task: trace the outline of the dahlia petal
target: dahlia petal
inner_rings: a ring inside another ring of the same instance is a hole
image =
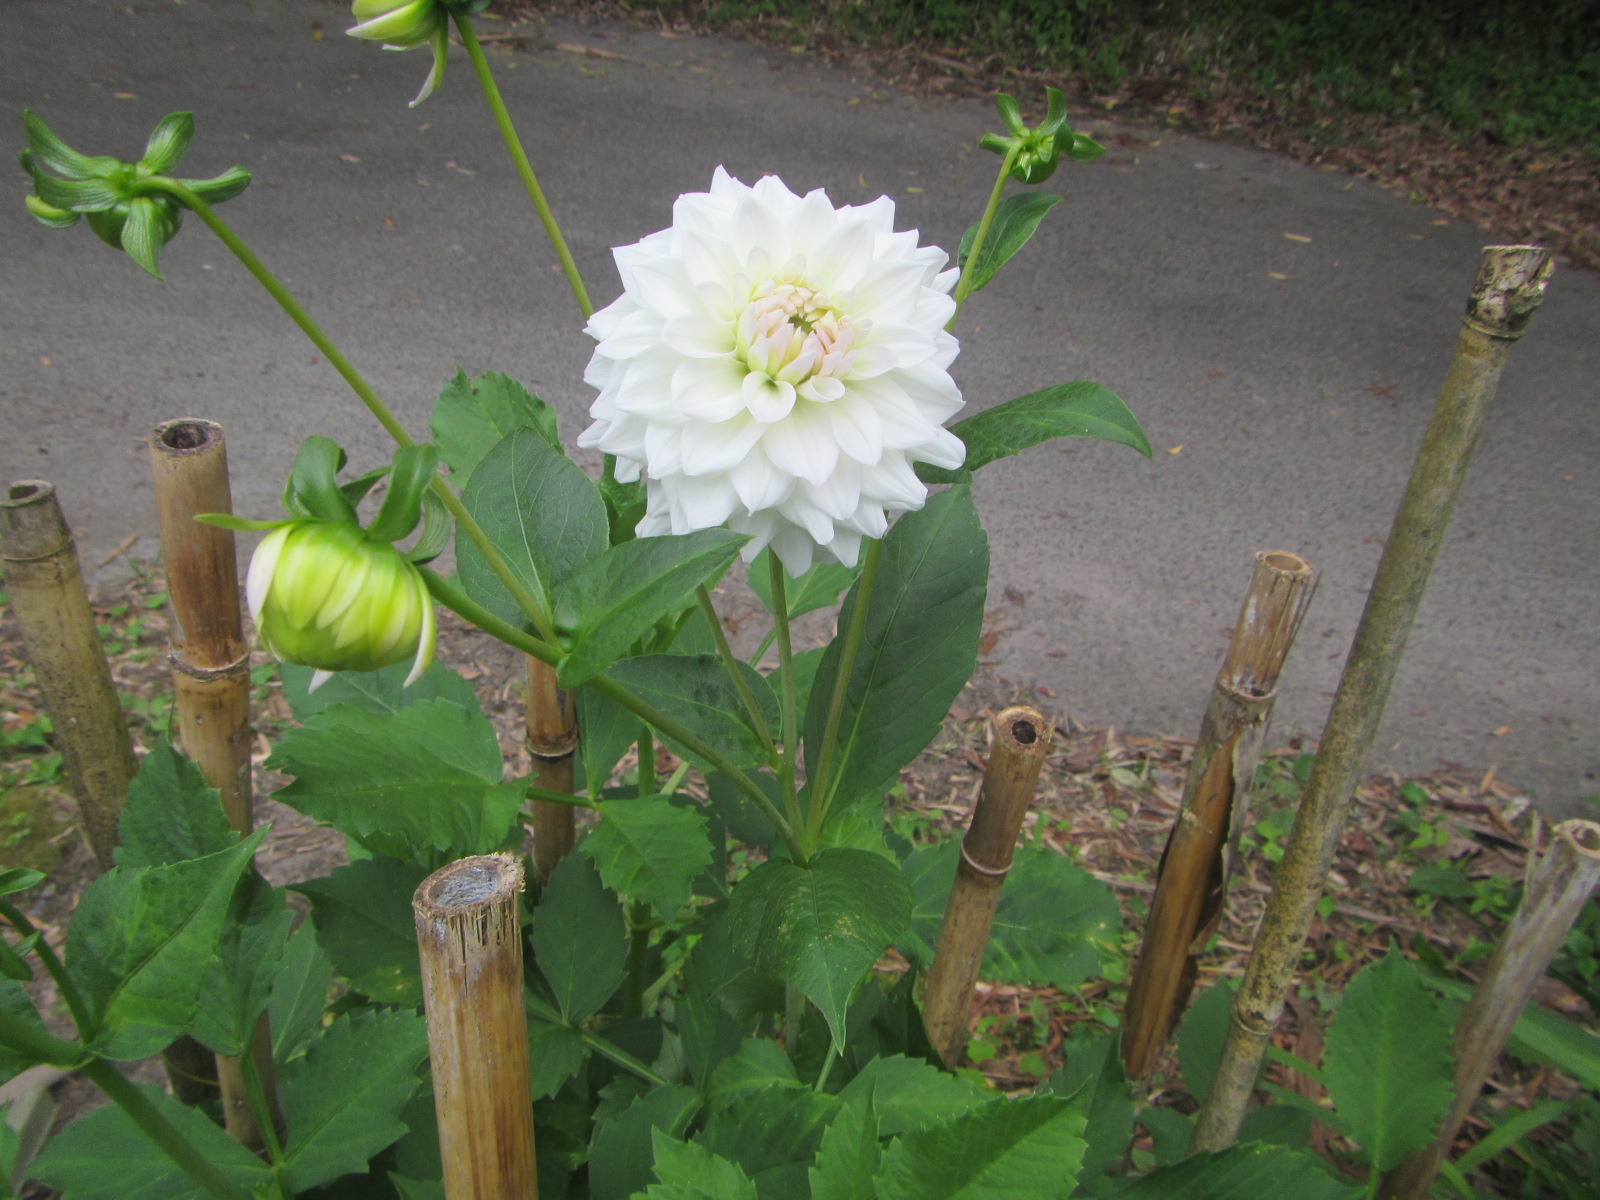
[[[724,474],[741,462],[760,438],[766,427],[747,417],[715,424],[692,422],[682,428],[680,444],[684,471],[688,476],[702,476],[715,473]]]
[[[681,262],[669,259],[640,262],[633,269],[629,292],[643,307],[669,317],[696,311],[699,305],[698,295]]]
[[[779,560],[792,578],[797,578],[810,569],[817,545],[805,530],[785,521],[781,523],[769,541],[771,551]]]
[[[860,464],[870,467],[877,463],[883,452],[882,422],[873,406],[856,395],[846,393],[829,408],[833,436],[841,451]]]
[[[738,504],[738,496],[725,474],[707,477],[682,476],[673,481],[672,497],[674,501],[675,518],[681,513],[683,528],[677,528],[678,520],[674,520],[674,533],[686,533],[719,526],[725,522]]]
[[[858,561],[862,534],[858,530],[841,526],[836,528],[833,539],[826,546],[827,551],[841,564],[848,567],[855,567]]]
[[[742,379],[741,390],[746,406],[753,417],[765,425],[783,421],[794,408],[796,393],[792,384],[776,381],[759,372],[751,371]]]
[[[679,353],[691,358],[711,358],[731,354],[735,348],[733,328],[728,322],[717,320],[703,313],[689,313],[672,318],[659,328],[658,336],[661,342]]]
[[[746,409],[746,397],[744,387],[746,374],[730,354],[721,358],[694,358],[681,361],[671,375],[670,399],[675,411],[695,420],[715,423],[729,420]]]
[[[681,447],[681,426],[652,423],[645,429],[645,469],[653,479],[663,480],[682,472]]]
[[[254,623],[260,626],[261,616],[278,560],[289,532],[289,528],[286,524],[270,532],[258,546],[253,555],[247,573],[246,588],[247,602]]]
[[[965,463],[967,448],[958,436],[943,428],[939,428],[932,440],[912,452],[914,458],[932,465],[952,470],[958,469]]]
[[[790,473],[775,467],[758,443],[742,461],[729,470],[729,477],[741,502],[752,514],[770,509],[783,502],[795,488],[795,477]]]
[[[783,420],[768,425],[762,439],[763,448],[770,459],[783,464],[788,472],[813,484],[822,484],[834,470],[839,460],[839,445],[832,435],[832,422],[825,407],[806,405],[796,408]]]
[[[917,262],[889,260],[875,262],[856,287],[852,301],[852,309],[879,320],[901,320],[913,314],[922,289],[922,268]]]

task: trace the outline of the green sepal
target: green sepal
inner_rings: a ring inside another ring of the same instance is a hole
[[[9,895],[28,890],[36,886],[47,877],[42,873],[28,868],[9,868],[0,871],[0,896]]]
[[[1004,155],[1010,148],[1012,144],[1012,139],[997,134],[985,132],[980,139],[979,145],[981,149]]]
[[[1023,137],[1029,132],[1022,119],[1017,101],[1013,96],[1005,93],[998,93],[995,98],[996,107],[1000,116],[1015,137]]]
[[[214,177],[205,180],[177,179],[173,181],[186,188],[208,204],[219,204],[242,193],[252,181],[252,174],[241,166],[236,165]]]
[[[224,513],[204,513],[195,515],[194,519],[199,522],[234,531],[270,531],[290,522],[282,520],[268,520],[244,518]]]
[[[122,249],[139,265],[158,280],[162,279],[158,266],[157,253],[166,240],[163,220],[154,198],[138,197],[129,202],[127,216],[123,224],[120,237]]]
[[[353,480],[340,484],[340,489],[352,505],[358,506],[375,485],[389,473],[390,467],[386,465],[371,470]]]
[[[1068,130],[1063,130],[1057,137],[1057,152],[1071,160],[1081,162],[1090,161],[1101,156],[1106,151],[1104,146],[1086,135]],[[1066,134],[1070,134],[1070,139],[1066,139]]]
[[[0,973],[13,980],[20,982],[27,982],[35,978],[32,969],[25,960],[25,956],[32,951],[39,939],[40,935],[37,931],[13,945],[0,938]]]
[[[419,539],[405,556],[416,565],[424,565],[436,558],[447,547],[453,528],[453,523],[446,508],[435,492],[431,488],[422,494],[421,505],[423,528]]]
[[[1053,87],[1046,87],[1047,105],[1047,117],[1037,128],[1035,132],[1040,135],[1054,136],[1063,128],[1067,112],[1065,97],[1061,90]]]
[[[168,114],[162,118],[150,135],[139,165],[154,174],[167,174],[177,165],[191,142],[194,131],[193,113],[182,111]]]
[[[81,214],[54,206],[46,203],[36,195],[30,194],[25,197],[25,204],[30,214],[40,223],[53,228],[71,228],[80,218]]]
[[[285,489],[283,500],[284,508],[295,516],[354,523],[356,519],[355,508],[336,482],[336,477],[347,461],[345,453],[332,439],[314,435],[303,440]]]
[[[430,443],[400,447],[394,456],[388,490],[369,529],[371,536],[393,543],[409,535],[421,519],[422,498],[435,475],[439,459],[438,450]]]
[[[41,168],[76,178],[103,175],[122,165],[118,160],[109,157],[84,155],[67,146],[47,125],[30,110],[24,109],[23,118],[29,150],[38,167],[24,166],[31,171]]]
[[[53,207],[83,213],[100,212],[114,208],[122,199],[122,190],[102,177],[76,178],[60,178],[37,171],[32,171],[36,192],[42,200]]]

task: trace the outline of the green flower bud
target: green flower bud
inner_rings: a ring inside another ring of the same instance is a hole
[[[1003,92],[996,96],[996,107],[1011,133],[1009,137],[986,132],[980,141],[980,148],[1004,155],[1015,148],[1017,152],[1009,175],[1019,182],[1032,185],[1044,182],[1051,176],[1063,158],[1087,162],[1103,153],[1104,147],[1085,135],[1076,133],[1067,126],[1065,97],[1057,88],[1046,88],[1047,116],[1039,126],[1030,130],[1022,120],[1016,100]]]
[[[246,578],[249,608],[267,649],[280,660],[317,668],[312,687],[319,686],[332,672],[344,670],[371,671],[411,658],[414,664],[405,684],[415,681],[432,661],[437,636],[433,606],[420,571],[387,541],[373,537],[352,523],[305,519],[281,523],[257,547]]]
[[[351,13],[359,23],[346,31],[349,36],[381,42],[387,49],[406,50],[427,43],[433,48],[434,65],[417,96],[409,104],[414,108],[433,93],[442,81],[448,42],[448,6],[439,0],[354,0]]]

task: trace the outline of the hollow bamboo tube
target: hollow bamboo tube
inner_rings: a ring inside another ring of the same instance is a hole
[[[928,1037],[947,1065],[955,1066],[965,1048],[971,1003],[1005,877],[1011,866],[1016,842],[1051,741],[1052,728],[1040,713],[1027,706],[1007,707],[995,719],[995,735],[984,780],[960,854],[924,996],[923,1015]]]
[[[0,562],[27,656],[32,665],[78,805],[83,832],[102,869],[112,867],[121,808],[136,767],[129,732],[89,604],[73,540],[52,484],[38,479],[13,482],[0,502]]]
[[[1236,998],[1222,1056],[1208,1096],[1199,1113],[1189,1152],[1220,1151],[1235,1141],[1268,1041],[1275,1030],[1363,768],[1453,507],[1505,363],[1540,302],[1550,270],[1549,252],[1533,246],[1485,247],[1456,348],[1373,581],[1287,845]]]
[[[412,898],[418,938],[446,1200],[537,1200],[531,1095],[523,997],[523,963],[519,903],[523,880],[520,863],[508,854],[464,858],[427,877]]]
[[[234,533],[194,519],[200,513],[232,513],[226,446],[220,424],[189,417],[156,425],[149,436],[149,451],[168,591],[172,647],[169,655],[180,746],[211,786],[217,788],[231,827],[242,835],[252,828],[250,690],[248,649],[243,635]],[[243,1144],[258,1151],[263,1145],[237,1058],[218,1055],[215,1064],[226,1129]],[[253,1039],[252,1054],[272,1120],[282,1129],[283,1119],[278,1107],[269,1027],[263,1014]]]
[[[1556,826],[1552,845],[1535,868],[1516,914],[1501,935],[1501,939],[1457,1025],[1454,1036],[1456,1063],[1453,1102],[1438,1137],[1431,1145],[1407,1158],[1383,1177],[1378,1194],[1382,1200],[1419,1200],[1428,1194],[1443,1159],[1472,1108],[1531,995],[1600,880],[1600,823],[1571,819]]]
[[[1121,1048],[1128,1077],[1147,1076],[1193,990],[1198,955],[1222,918],[1233,843],[1244,822],[1255,772],[1273,708],[1278,677],[1315,589],[1312,566],[1291,552],[1258,552],[1250,584],[1224,661],[1213,688],[1191,764],[1180,811],[1165,847],[1125,1010]]]
[[[557,685],[555,668],[528,655],[527,664],[526,738],[532,765],[532,783],[545,790],[571,794],[574,780],[574,762],[578,736],[572,695]],[[542,887],[558,863],[572,850],[575,842],[574,807],[567,805],[533,801],[534,869]]]

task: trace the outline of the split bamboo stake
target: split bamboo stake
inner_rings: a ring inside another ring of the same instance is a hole
[[[119,815],[136,768],[129,732],[89,604],[74,543],[52,484],[37,479],[12,483],[0,504],[0,564],[21,630],[23,644],[34,671],[78,805],[84,834],[102,869],[110,869],[117,840]]]
[[[1553,845],[1535,867],[1518,910],[1506,929],[1457,1025],[1454,1036],[1456,1067],[1453,1102],[1437,1139],[1384,1175],[1378,1194],[1381,1200],[1421,1200],[1429,1191],[1442,1161],[1474,1104],[1534,989],[1600,881],[1600,823],[1571,819],[1555,827]]]
[[[1229,1031],[1209,1094],[1199,1114],[1189,1152],[1220,1151],[1235,1141],[1268,1041],[1276,1027],[1361,774],[1443,535],[1505,362],[1541,300],[1550,269],[1549,252],[1533,246],[1485,247],[1456,349],[1394,521],[1322,737],[1319,750],[1235,1000]]]
[[[1140,952],[1129,987],[1121,1047],[1128,1077],[1138,1079],[1147,1076],[1189,999],[1197,974],[1197,958],[1222,917],[1233,846],[1244,823],[1255,773],[1273,709],[1279,675],[1315,590],[1312,566],[1290,552],[1258,552],[1252,578],[1202,723],[1179,814],[1162,855]]]
[[[226,450],[221,425],[190,417],[157,425],[149,435],[149,450],[172,622],[170,661],[180,746],[211,786],[217,788],[231,828],[244,835],[252,829],[251,750],[249,652],[244,640],[234,532],[194,520],[199,513],[232,513]],[[264,1140],[256,1122],[238,1058],[218,1055],[215,1064],[226,1129],[250,1149],[261,1150]],[[252,1055],[271,1120],[282,1130],[267,1017],[262,1017],[253,1039]]]
[[[531,758],[533,784],[542,790],[571,794],[574,781],[574,762],[578,739],[572,693],[558,687],[555,668],[528,655],[527,664],[526,738]],[[533,801],[533,861],[539,885],[545,885],[556,866],[573,849],[575,841],[575,810],[571,805]]]
[[[1022,705],[1005,709],[995,719],[995,735],[984,780],[961,850],[924,996],[923,1019],[930,1041],[947,1065],[955,1066],[966,1046],[971,1003],[1005,877],[1011,867],[1015,845],[1051,741],[1052,727],[1038,711]]]
[[[521,864],[509,854],[464,858],[428,876],[412,898],[418,938],[446,1200],[537,1200],[532,1105],[523,996],[523,963],[519,898],[523,884]]]

